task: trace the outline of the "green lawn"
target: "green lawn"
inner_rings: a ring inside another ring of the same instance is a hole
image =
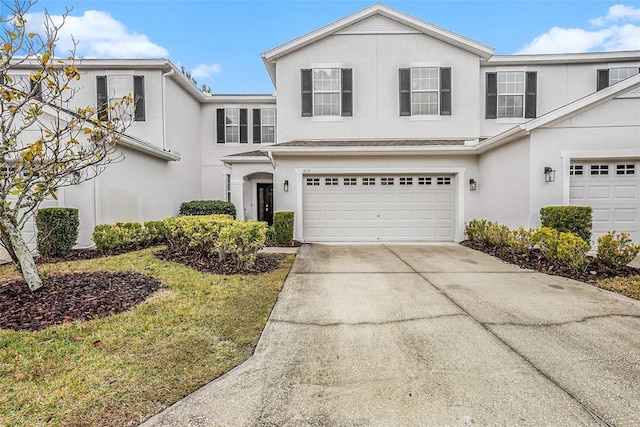
[[[635,299],[640,300],[640,276],[632,276],[628,277],[618,277],[604,280],[600,280],[595,283],[598,287],[619,293]]]
[[[114,426],[135,425],[241,363],[251,355],[293,261],[292,255],[275,272],[254,276],[221,276],[201,273],[183,265],[157,260],[148,249],[112,257],[42,266],[41,272],[59,272],[105,270],[132,270],[155,277],[167,287],[131,311],[93,321],[62,325],[37,332],[0,331],[0,425],[23,426],[61,425],[66,426]],[[0,280],[17,276],[10,265],[0,268]]]

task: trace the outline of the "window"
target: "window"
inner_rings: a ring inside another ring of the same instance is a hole
[[[325,185],[328,186],[338,186],[339,184],[338,178],[325,178]]]
[[[226,200],[227,202],[231,202],[231,175],[226,173],[225,178],[226,196]]]
[[[30,89],[35,99],[42,100],[42,84],[41,82],[37,82],[30,79]]]
[[[276,108],[264,108],[262,109],[253,109],[253,143],[275,143]]]
[[[344,178],[343,180],[343,184],[346,186],[353,186],[357,185],[357,178]]]
[[[574,175],[578,176],[583,175],[584,168],[583,165],[570,165],[570,175]]]
[[[399,180],[399,185],[404,186],[413,184],[413,178],[409,177],[400,177]]]
[[[487,73],[486,78],[486,119],[507,118],[536,118],[537,92],[537,72],[511,71],[503,71],[505,72]]]
[[[366,178],[362,178],[362,185],[365,186],[374,186],[376,183],[376,178],[372,178],[364,177]]]
[[[431,185],[431,177],[419,177],[418,180],[418,185]]]
[[[609,167],[608,165],[591,165],[590,168],[590,174],[593,175],[608,175],[608,171]]]
[[[427,67],[416,67],[412,68],[404,68],[399,70],[400,96],[400,116],[406,116],[435,115],[451,115],[451,68]]]
[[[320,179],[318,178],[307,178],[306,181],[306,185],[309,186],[319,186],[320,184]]]
[[[635,165],[633,164],[617,164],[616,167],[616,174],[619,175],[634,175],[635,173]]]
[[[617,67],[615,68],[605,69],[601,69],[597,70],[597,90],[601,90],[607,87],[631,77],[636,74],[640,71],[638,67]]]
[[[451,178],[449,177],[437,177],[437,185],[450,185],[451,183]]]
[[[318,68],[316,69],[304,69],[301,71],[302,81],[302,117],[323,116],[353,116],[352,70],[347,68]]]
[[[247,143],[247,109],[241,108],[226,108],[224,109],[217,109],[217,143]]]
[[[109,76],[96,76],[97,113],[100,120],[106,120],[109,118],[108,109],[110,99],[114,100],[118,100],[132,93],[134,97],[134,115],[133,117],[135,121],[145,121],[145,99],[144,76],[118,75],[111,75]]]
[[[384,186],[390,186],[394,185],[394,179],[393,177],[385,178],[387,177],[382,177],[381,180],[381,185]]]

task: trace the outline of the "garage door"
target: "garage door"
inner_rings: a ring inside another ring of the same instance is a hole
[[[573,162],[570,168],[570,204],[589,206],[593,207],[593,241],[595,242],[600,235],[612,230],[630,233],[634,241],[640,242],[640,161],[614,161],[604,160],[606,161]]]
[[[304,236],[306,241],[314,242],[329,241],[452,241],[454,237],[455,215],[454,176],[371,175],[369,176],[304,176],[303,181]]]

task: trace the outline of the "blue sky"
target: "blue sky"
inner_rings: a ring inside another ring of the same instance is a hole
[[[65,56],[70,33],[77,39],[79,56],[106,58],[166,58],[192,72],[199,83],[205,83],[216,93],[273,93],[273,88],[260,58],[261,53],[375,3],[375,1],[342,1],[290,0],[286,1],[164,0],[41,0],[32,8],[29,22],[35,26],[41,18],[40,13],[46,8],[54,17],[63,13],[66,7],[72,7],[58,46],[59,56]],[[640,0],[622,2],[593,0],[579,1],[492,1],[486,0],[464,1],[415,1],[386,1],[386,5],[495,48],[495,54],[573,52],[640,49]],[[6,7],[0,6],[1,15],[6,15]]]

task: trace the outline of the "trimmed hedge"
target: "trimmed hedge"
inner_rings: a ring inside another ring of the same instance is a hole
[[[167,232],[167,239],[170,246],[183,253],[194,253],[204,257],[217,257],[221,261],[231,260],[240,268],[253,266],[258,250],[263,248],[266,240],[267,224],[263,222],[251,221],[238,221],[227,215],[207,215],[205,216],[186,216],[167,218],[164,222]]]
[[[234,218],[236,217],[236,209],[233,203],[220,200],[193,200],[195,201],[184,202],[180,205],[179,214],[183,216],[207,215],[222,214],[229,215]]]
[[[542,226],[552,228],[560,232],[571,232],[581,237],[585,242],[591,242],[592,220],[592,208],[588,206],[548,206],[540,209],[540,217]]]
[[[289,246],[292,244],[294,225],[294,212],[290,211],[279,211],[274,213],[273,222],[275,242],[279,245]]]
[[[136,249],[150,246],[162,243],[166,241],[166,229],[163,221],[150,221],[143,224],[133,222],[99,225],[94,228],[93,239],[97,251],[104,254],[108,254],[118,250],[127,249]]]
[[[66,256],[71,250],[76,243],[78,237],[79,219],[78,209],[61,207],[47,208],[39,209],[36,214],[37,240],[37,248],[40,255],[57,257]]]

